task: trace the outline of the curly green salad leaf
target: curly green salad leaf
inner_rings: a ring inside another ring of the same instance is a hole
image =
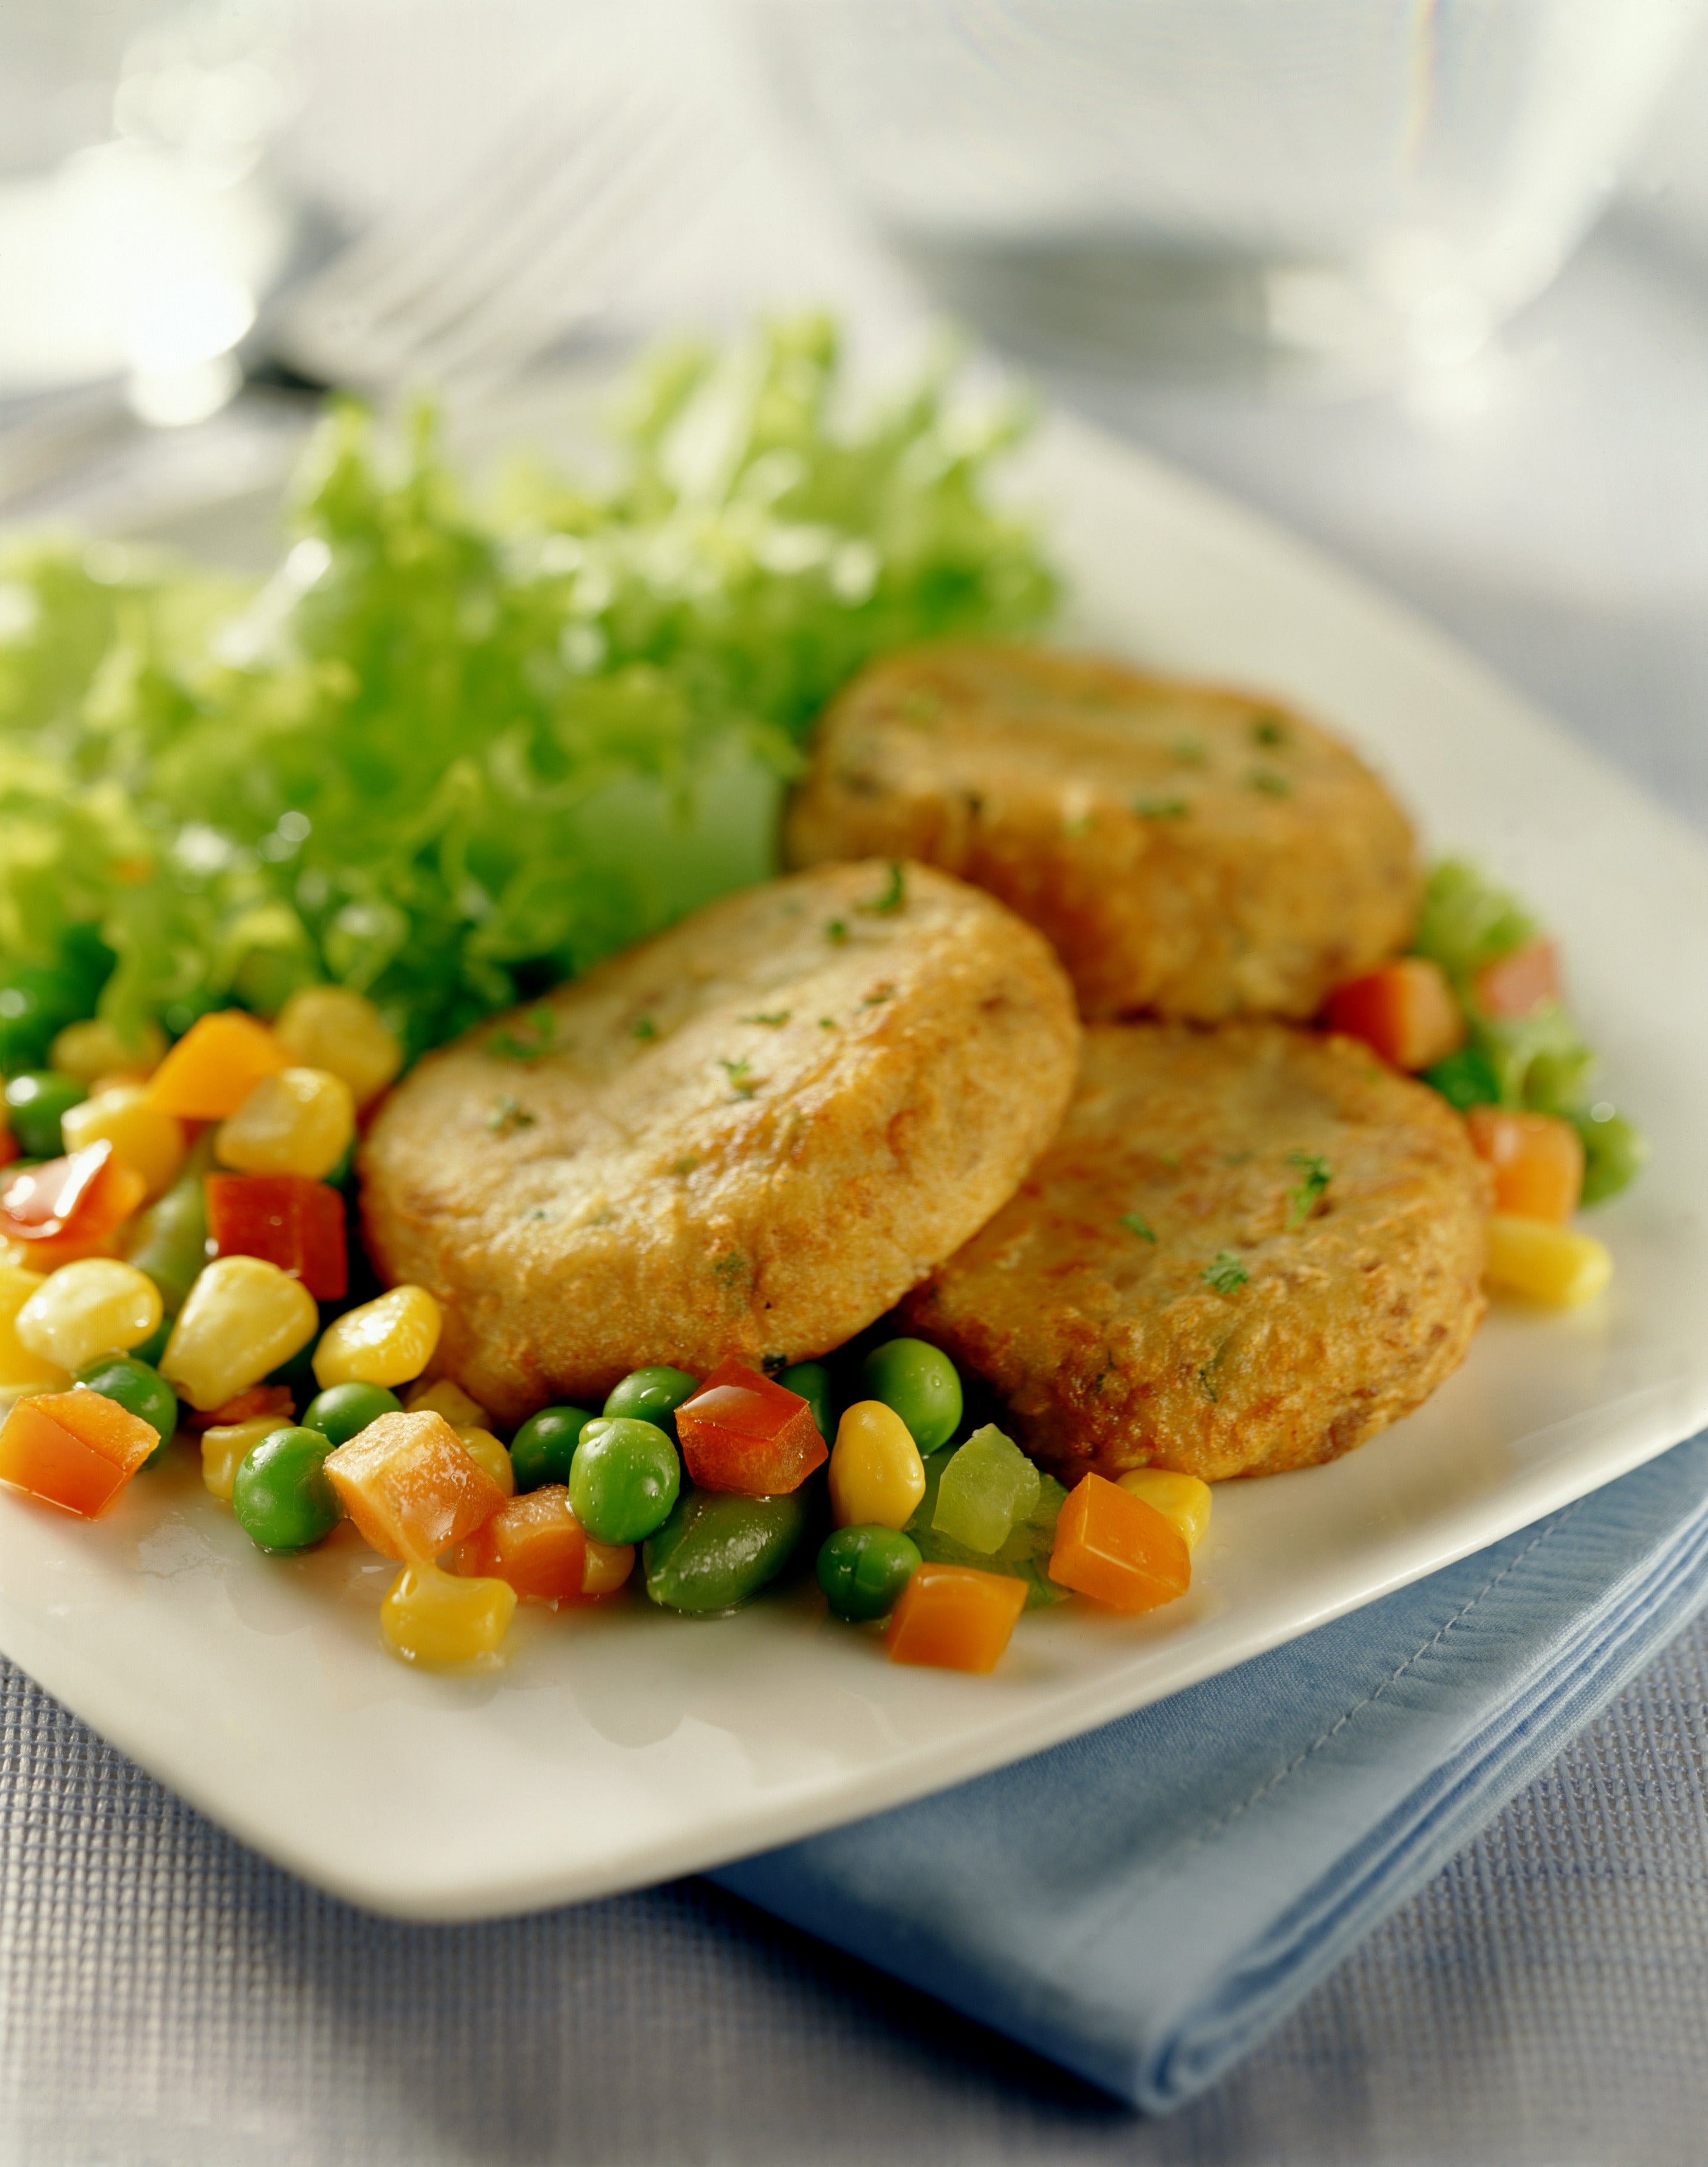
[[[53,1030],[91,1005],[130,1034],[151,1016],[177,1032],[209,1005],[275,1009],[298,984],[330,978],[370,993],[416,1052],[727,891],[774,872],[779,793],[822,702],[872,655],[905,643],[958,634],[1023,635],[1049,617],[1058,588],[1029,525],[994,507],[987,479],[1022,428],[1013,411],[980,418],[939,368],[888,406],[853,416],[834,326],[812,317],[775,325],[732,351],[674,345],[638,370],[620,427],[616,479],[582,483],[537,470],[516,476],[493,505],[472,506],[444,461],[426,409],[392,442],[356,406],[336,407],[313,442],[291,495],[289,543],[274,576],[256,586],[147,553],[55,538],[15,547],[0,563],[0,1065],[40,1060]]]
[[[1550,999],[1524,1018],[1490,1018],[1477,1005],[1476,983],[1480,972],[1541,937],[1541,925],[1519,898],[1466,860],[1450,858],[1439,862],[1429,877],[1414,951],[1437,964],[1449,981],[1466,1020],[1467,1036],[1463,1048],[1425,1073],[1425,1078],[1462,1110],[1483,1103],[1551,1114],[1573,1121],[1586,1151],[1583,1202],[1592,1205],[1626,1187],[1647,1160],[1649,1146],[1640,1131],[1608,1101],[1590,1093],[1598,1060],[1562,1001]]]

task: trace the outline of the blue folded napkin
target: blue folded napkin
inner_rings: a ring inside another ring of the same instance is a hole
[[[1211,2083],[1491,1817],[1708,1598],[1708,1433],[1605,1488],[1455,1566],[1276,1651],[1072,1742],[931,1799],[732,1866],[711,1877],[726,1888],[999,2029],[1138,2107],[1168,2111]]]

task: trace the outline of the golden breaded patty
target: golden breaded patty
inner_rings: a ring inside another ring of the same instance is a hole
[[[786,816],[785,854],[794,865],[879,854],[927,861],[991,892],[1046,934],[1063,959],[1087,1018],[1108,1019],[1146,1012],[1206,1022],[1250,1013],[1309,1019],[1333,988],[1399,951],[1411,934],[1420,896],[1414,838],[1405,814],[1376,777],[1337,739],[1272,699],[1145,676],[1113,661],[1018,648],[964,645],[917,649],[876,662],[834,702],[820,724],[812,765]]]
[[[1359,1043],[1264,1022],[1205,1031],[1167,1025],[1100,1025],[1088,1031],[1081,1083],[1060,1135],[1007,1205],[903,1305],[912,1326],[992,1382],[1008,1401],[1018,1441],[1065,1481],[1152,1465],[1210,1479],[1283,1470],[1335,1458],[1413,1409],[1460,1363],[1482,1314],[1489,1188],[1461,1119],[1432,1091],[1381,1066]]]
[[[877,862],[828,866],[726,898],[556,993],[424,1060],[384,1105],[360,1154],[367,1241],[383,1277],[426,1285],[447,1311],[438,1365],[483,1404],[510,1420],[553,1401],[597,1406],[621,1375],[659,1362],[703,1375],[724,1357],[802,1359],[838,1345],[886,1310],[1004,1202],[1057,1127],[1073,1088],[1080,1037],[1070,986],[1042,938],[987,896],[930,869]]]

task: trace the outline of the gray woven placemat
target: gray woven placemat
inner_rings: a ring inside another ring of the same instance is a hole
[[[1573,1747],[1214,2092],[1167,2124],[1143,2124],[1009,2046],[694,1883],[497,1926],[423,1929],[378,1921],[321,1896],[242,1849],[103,1744],[10,1666],[0,1666],[0,2159],[39,2167],[451,2167],[451,2163],[638,2163],[985,2167],[987,2162],[1487,2163],[1693,2167],[1708,2155],[1708,1621],[1689,1629]]]

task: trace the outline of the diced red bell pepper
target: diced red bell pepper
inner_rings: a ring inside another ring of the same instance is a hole
[[[8,1124],[0,1121],[0,1168],[8,1164],[21,1155],[21,1147]]]
[[[40,1396],[17,1401],[0,1430],[0,1482],[82,1518],[97,1518],[161,1443],[155,1428],[105,1396],[80,1386],[69,1393]]]
[[[287,1386],[258,1384],[235,1396],[215,1409],[204,1412],[187,1409],[182,1416],[185,1427],[194,1430],[232,1427],[264,1417],[277,1417],[282,1425],[290,1425],[295,1412],[293,1396]]]
[[[1558,999],[1562,991],[1556,943],[1541,937],[1484,967],[1473,983],[1473,999],[1480,1013],[1491,1019],[1518,1020],[1529,1016],[1547,1002]]]
[[[325,1183],[296,1175],[214,1174],[205,1179],[209,1237],[216,1256],[239,1254],[262,1258],[299,1280],[317,1301],[341,1300],[348,1290],[345,1203],[341,1193]]]
[[[675,1421],[684,1460],[692,1480],[701,1488],[754,1496],[774,1496],[792,1491],[828,1458],[828,1448],[816,1427],[807,1401],[732,1358],[718,1366],[695,1394],[676,1408]]]
[[[1407,956],[1335,989],[1327,1002],[1325,1015],[1329,1029],[1362,1041],[1393,1067],[1415,1073],[1455,1052],[1465,1038],[1465,1024],[1448,980],[1434,962]]]
[[[0,1194],[0,1237],[24,1242],[45,1242],[66,1234],[88,1239],[109,1232],[141,1205],[147,1190],[145,1178],[116,1155],[110,1140],[101,1139],[75,1152],[43,1163],[18,1174]]]

